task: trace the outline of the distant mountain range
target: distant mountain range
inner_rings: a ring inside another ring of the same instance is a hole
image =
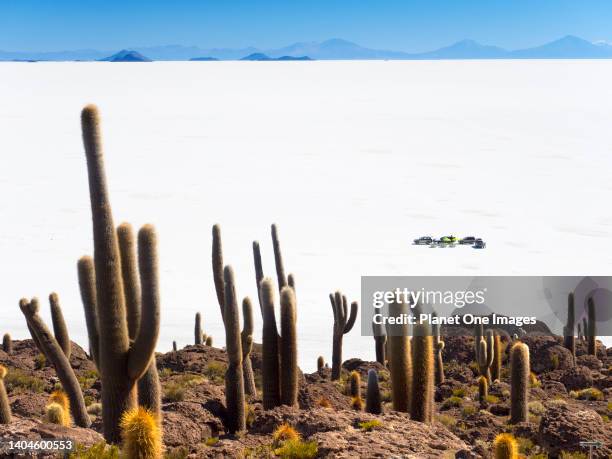
[[[150,62],[152,60],[136,51],[122,50],[117,53],[105,58],[100,59],[100,61],[117,62]]]
[[[294,56],[284,55],[280,57],[271,57],[265,54],[261,53],[254,53],[239,59],[245,61],[308,61],[313,60],[308,56]]]
[[[173,45],[150,47],[136,47],[124,52],[135,53],[152,60],[170,61],[193,60],[240,60],[253,55],[262,55],[268,58],[263,60],[295,59],[300,57],[321,60],[429,60],[452,59],[612,59],[612,45],[605,43],[593,43],[575,36],[567,36],[540,46],[516,50],[507,50],[499,47],[481,44],[471,40],[464,40],[436,50],[419,53],[409,53],[398,51],[370,49],[342,39],[333,39],[321,42],[296,43],[282,48],[263,50],[251,47],[238,49],[220,48],[205,49],[194,46]],[[61,61],[86,60],[106,60],[115,55],[112,51],[105,51],[87,49],[61,52],[14,52],[0,51],[0,60],[27,61],[38,60]]]

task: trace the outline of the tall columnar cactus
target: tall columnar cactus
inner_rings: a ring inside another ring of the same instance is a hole
[[[412,396],[410,409],[411,415],[411,419],[425,423],[431,423],[433,419],[434,389],[434,357],[433,338],[427,323],[418,323],[414,326],[412,342],[413,354],[413,377],[411,391]]]
[[[382,414],[382,403],[377,372],[373,368],[368,371],[367,389],[366,400],[366,412],[373,414]]]
[[[98,332],[99,328],[96,307],[97,298],[96,287],[95,271],[93,259],[88,256],[83,256],[77,263],[80,292],[84,310],[88,335],[90,356],[98,369],[100,368],[99,357],[99,347],[100,341]]]
[[[254,328],[252,306],[250,298],[246,297],[242,301],[243,321],[243,329],[241,333],[241,339],[243,359],[242,363],[243,367],[244,381],[245,393],[252,396],[257,394],[252,364],[250,356],[253,346],[253,334]],[[212,337],[211,339],[211,346],[212,344]]]
[[[268,410],[280,405],[280,373],[279,350],[279,338],[275,315],[274,304],[274,288],[271,279],[267,278],[261,282],[261,295],[263,319],[262,346],[262,375],[263,405],[264,409]]]
[[[434,340],[433,344],[435,356],[434,369],[435,367],[435,376],[434,380],[436,385],[443,383],[445,380],[444,370],[443,353],[445,342],[440,339],[440,327],[437,323],[432,326],[433,341]]]
[[[173,352],[177,352],[177,350],[178,350],[176,341],[173,341]]]
[[[280,299],[281,329],[280,352],[281,384],[281,404],[292,406],[297,406],[298,384],[297,345],[296,310],[296,301],[293,288],[287,286],[282,289]]]
[[[333,333],[332,366],[332,380],[336,380],[340,378],[342,359],[342,347],[343,335],[349,332],[354,325],[356,319],[358,308],[358,302],[351,302],[350,316],[348,312],[347,298],[338,291],[334,294],[329,295],[332,307],[334,319]]]
[[[10,404],[8,398],[4,382],[4,378],[6,377],[8,371],[7,368],[0,364],[0,424],[9,424],[12,419]]]
[[[62,311],[57,293],[53,292],[49,296],[52,324],[55,337],[67,358],[70,359],[71,351],[71,344],[67,328]]]
[[[35,335],[45,356],[50,360],[54,367],[57,375],[70,400],[71,410],[74,416],[75,423],[81,427],[89,427],[91,422],[86,410],[85,404],[80,385],[72,368],[69,361],[61,347],[44,322],[38,314],[39,308],[37,299],[35,297],[29,302],[23,298],[20,302],[20,307],[26,319],[26,321]]]
[[[323,356],[319,356],[317,359],[317,372],[322,372],[320,371],[324,368],[325,364]]]
[[[261,255],[260,246],[258,241],[253,241],[252,245],[253,249],[254,264],[255,270],[256,284],[258,296],[258,300],[260,305],[260,309],[263,317],[263,308],[261,294],[262,283],[264,279],[263,269]]]
[[[148,225],[140,230],[138,243],[142,301],[141,324],[138,334],[131,344],[128,328],[125,296],[121,268],[121,258],[106,185],[98,109],[94,106],[88,106],[82,111],[81,120],[88,172],[91,207],[92,212],[96,290],[96,308],[99,343],[99,365],[102,387],[103,426],[104,436],[107,442],[116,443],[120,441],[120,421],[122,414],[136,406],[136,383],[148,368],[155,348],[159,332],[159,301],[157,271],[156,236],[153,227]]]
[[[223,253],[221,235],[221,230],[219,225],[215,224],[212,229],[212,266],[215,289],[222,318],[224,321],[224,293],[225,289],[224,284],[224,270]]]
[[[596,354],[596,315],[594,299],[591,297],[589,297],[587,303],[588,324],[587,341],[588,350],[588,354],[595,356]]]
[[[373,320],[372,325],[375,344],[376,361],[384,366],[386,363],[386,347],[387,337],[384,331],[384,328],[382,324],[376,324]]]
[[[564,328],[564,346],[571,352],[573,357],[576,357],[576,352],[574,332],[575,328],[575,317],[574,294],[569,292],[568,299],[568,308],[567,319],[566,324]]]
[[[491,379],[493,382],[501,379],[502,353],[502,345],[501,338],[499,333],[495,333],[493,338],[494,342],[493,351],[493,360],[491,368]]]
[[[481,375],[478,379],[479,400],[481,404],[485,403],[488,396],[488,382],[486,377]]]
[[[389,354],[388,358],[390,370],[393,408],[395,411],[406,412],[410,412],[410,398],[412,382],[412,368],[411,345],[406,324],[394,324],[387,327],[388,347]],[[389,317],[401,317],[401,315],[406,313],[407,308],[405,304],[401,303],[389,303]]]
[[[476,352],[476,360],[481,375],[487,377],[488,383],[491,384],[491,370],[490,368],[493,362],[494,356],[494,335],[492,330],[487,330],[485,338],[478,331],[476,334],[477,343]]]
[[[2,346],[4,352],[10,355],[13,351],[13,345],[11,337],[9,333],[5,333],[3,337]]]
[[[226,428],[231,433],[235,433],[246,429],[245,411],[244,382],[242,363],[242,351],[240,331],[240,321],[235,289],[233,269],[227,265],[224,269],[224,321],[226,336],[226,349],[228,357],[228,365],[225,378],[226,406],[227,411],[226,420]]]
[[[511,378],[511,413],[510,422],[514,424],[527,421],[528,419],[528,397],[530,372],[529,349],[527,345],[518,341],[512,346],[510,354]]]
[[[583,317],[582,321],[583,341],[585,341],[588,339],[589,327],[587,319],[587,317]]]
[[[579,321],[576,325],[577,329],[577,338],[580,340],[582,340],[583,335],[582,337],[581,323]]]
[[[278,229],[276,224],[271,224],[271,232],[275,262],[277,276],[278,288],[280,293],[284,287],[288,285],[287,279],[285,273],[284,264],[282,255],[280,245],[278,234]]]
[[[203,344],[202,339],[201,316],[202,315],[198,312],[195,316],[194,338],[194,343],[195,345],[199,345]]]

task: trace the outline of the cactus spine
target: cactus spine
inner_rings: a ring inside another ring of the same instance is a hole
[[[86,410],[85,404],[80,386],[68,359],[57,341],[41,318],[38,313],[39,308],[38,301],[35,297],[29,302],[23,298],[20,302],[20,307],[26,319],[26,321],[33,331],[41,347],[42,352],[52,363],[64,389],[69,397],[72,412],[74,416],[75,423],[80,427],[89,427],[91,422]]]
[[[412,368],[411,345],[406,324],[396,324],[388,326],[387,331],[389,353],[388,358],[390,370],[393,408],[395,411],[406,412],[410,412],[410,399],[412,380]],[[399,317],[406,312],[406,305],[402,303],[389,303],[389,317]]]
[[[331,379],[336,380],[340,378],[342,359],[342,347],[343,335],[350,332],[355,322],[358,309],[357,301],[351,304],[350,315],[348,313],[348,306],[346,297],[338,291],[334,294],[329,295],[332,307],[334,319],[333,333],[332,366],[332,374]]]
[[[53,292],[49,296],[52,324],[55,337],[67,358],[70,359],[71,351],[71,345],[66,324],[64,318],[57,293]]]
[[[262,377],[263,399],[263,406],[266,410],[274,408],[280,404],[280,378],[279,373],[280,369],[279,354],[279,339],[275,316],[274,303],[274,291],[271,279],[267,278],[261,282],[261,294],[263,318],[262,347]]]
[[[194,340],[194,345],[199,345],[203,344],[202,339],[201,316],[202,315],[198,312],[195,316]]]
[[[596,315],[594,299],[590,296],[587,303],[588,325],[587,339],[588,353],[590,355],[596,356]]]
[[[4,378],[6,377],[8,371],[7,368],[0,364],[0,424],[9,424],[12,418],[10,405],[7,394],[4,382]]]
[[[297,350],[296,311],[296,301],[293,288],[289,287],[284,287],[281,292],[280,304],[281,322],[280,360],[281,376],[281,404],[292,406],[297,406],[298,383]]]
[[[99,367],[102,385],[103,428],[105,440],[110,443],[119,443],[121,434],[119,426],[122,414],[136,406],[135,386],[137,381],[147,369],[151,361],[159,332],[159,301],[157,271],[156,238],[154,229],[150,226],[143,227],[140,231],[138,244],[139,248],[142,305],[140,330],[131,345],[129,337],[124,289],[121,268],[121,260],[106,183],[98,110],[95,106],[87,106],[82,111],[81,120],[87,163],[93,226],[95,277],[96,281],[96,307],[99,343]]]
[[[568,298],[568,307],[567,320],[566,324],[564,328],[564,346],[571,352],[574,359],[576,355],[575,339],[574,335],[575,323],[575,316],[574,297],[574,293],[569,293]]]
[[[3,337],[2,347],[4,352],[10,355],[13,351],[13,347],[12,340],[10,334],[6,333]]]
[[[528,398],[530,371],[529,350],[527,345],[518,341],[512,348],[510,354],[511,376],[511,415],[510,422],[514,424],[527,421],[528,419]]]
[[[443,383],[445,380],[444,372],[443,351],[445,344],[440,338],[440,327],[437,323],[432,326],[432,331],[434,343],[433,342],[435,357],[435,384],[437,385]]]
[[[228,358],[228,364],[225,381],[227,414],[226,419],[226,427],[230,433],[235,433],[246,429],[245,413],[244,382],[242,367],[242,351],[240,331],[240,321],[235,289],[233,269],[227,265],[224,269],[224,287],[225,291],[224,300],[224,321],[226,336],[226,347]]]
[[[493,444],[494,450],[494,459],[518,459],[519,455],[519,451],[518,444],[514,437],[510,434],[505,433],[497,435],[495,439]]]
[[[414,335],[412,340],[413,356],[413,377],[411,390],[412,398],[410,409],[411,415],[411,419],[425,423],[431,423],[433,419],[434,387],[434,356],[433,341],[428,324],[424,323],[417,323],[414,327]]]
[[[488,397],[488,382],[486,377],[482,376],[478,377],[478,382],[479,400],[482,405],[486,402],[486,398]]]
[[[242,302],[243,320],[243,328],[241,335],[243,359],[242,363],[243,367],[245,393],[252,396],[257,395],[257,393],[250,355],[252,351],[253,343],[253,332],[254,328],[252,307],[251,300],[247,297],[245,297]],[[212,337],[210,340],[210,344],[208,344],[208,336],[207,339],[207,345],[212,346]]]
[[[365,408],[366,412],[373,414],[382,414],[382,403],[377,372],[373,368],[368,371],[366,406]]]
[[[502,353],[502,344],[500,335],[496,332],[493,337],[493,360],[491,368],[491,378],[493,382],[501,379]]]

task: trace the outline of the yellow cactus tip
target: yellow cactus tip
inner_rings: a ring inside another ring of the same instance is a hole
[[[162,451],[161,430],[153,414],[148,410],[142,407],[138,407],[134,409],[126,411],[121,418],[120,425],[123,443],[123,447],[126,457],[130,457],[148,459],[157,459],[162,457]]]
[[[70,412],[70,408],[69,399],[66,393],[62,390],[54,390],[50,395],[49,399],[51,403],[56,403],[60,405],[63,409],[69,418]]]
[[[363,409],[364,403],[360,396],[356,396],[351,398],[351,407],[356,410],[360,410],[359,411]]]
[[[300,440],[300,434],[292,427],[288,423],[283,423],[273,432],[272,436],[275,447],[277,447],[288,441]]]
[[[497,435],[495,439],[493,444],[494,448],[494,455],[495,459],[514,459],[518,458],[518,445],[516,440],[513,435],[505,433]]]
[[[56,402],[52,402],[46,406],[46,411],[45,418],[48,423],[59,425],[67,427],[70,425],[70,418],[68,413],[66,413],[62,405]]]
[[[0,366],[0,379],[4,379],[8,372],[7,368],[5,366],[1,365]]]
[[[94,104],[87,104],[82,110],[81,116],[83,121],[96,121],[98,117],[99,112],[98,107]]]

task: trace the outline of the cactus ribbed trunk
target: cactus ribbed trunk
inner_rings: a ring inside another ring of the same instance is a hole
[[[588,354],[591,355],[596,356],[596,315],[594,299],[590,297],[587,304],[588,324],[587,342],[588,350]]]
[[[178,348],[177,350],[177,345],[176,341],[173,341],[173,352],[177,352]]]
[[[388,326],[387,331],[388,349],[389,353],[388,358],[390,370],[393,408],[395,411],[406,412],[410,412],[410,400],[412,376],[411,345],[406,324],[395,324]],[[399,317],[406,312],[406,305],[401,303],[391,303],[389,306],[389,317]]]
[[[366,400],[366,412],[373,414],[382,414],[382,403],[377,372],[373,368],[368,371],[367,389]]]
[[[228,365],[226,373],[225,385],[226,391],[226,407],[227,411],[226,420],[226,428],[230,433],[234,433],[245,430],[246,426],[245,415],[244,380],[242,369],[242,351],[240,331],[240,321],[235,289],[233,272],[230,266],[224,267],[224,287],[225,291],[224,300],[224,320],[226,336],[226,349],[228,357]]]
[[[10,355],[13,351],[13,347],[12,340],[10,334],[6,333],[3,337],[2,347],[4,352]]]
[[[575,339],[574,335],[575,329],[575,315],[574,296],[573,292],[568,295],[568,311],[566,324],[564,328],[564,346],[571,352],[574,359],[576,355]]]
[[[529,353],[529,349],[527,345],[518,341],[512,348],[510,354],[511,378],[511,411],[510,422],[514,424],[527,421],[528,419],[528,404],[529,382],[530,370]]]
[[[99,329],[96,304],[97,300],[94,262],[92,258],[88,256],[83,256],[78,262],[78,275],[81,297],[84,308],[86,323],[88,334],[90,355],[97,368],[99,369]]]
[[[70,359],[71,351],[71,345],[67,328],[60,304],[58,295],[54,292],[49,295],[52,324],[55,337],[67,358]]]
[[[245,393],[254,397],[257,393],[250,355],[252,351],[253,343],[253,330],[254,332],[253,316],[251,300],[247,297],[245,297],[242,302],[243,318],[243,329],[241,333],[243,359],[242,363],[243,367],[244,383]]]
[[[492,381],[500,380],[501,376],[502,356],[502,347],[501,338],[498,333],[495,333],[494,338],[493,360],[491,368],[491,377]]]
[[[284,287],[288,285],[287,280],[285,273],[284,264],[282,256],[278,234],[278,229],[276,224],[272,224],[271,228],[271,232],[275,262],[275,264],[277,275],[277,279],[279,292],[281,292]]]
[[[353,370],[350,374],[349,382],[350,396],[355,397],[361,398],[361,378],[359,372]]]
[[[198,311],[195,316],[194,338],[194,343],[195,345],[199,345],[203,344],[202,337],[203,337],[201,325],[201,315]]]
[[[413,350],[413,375],[411,391],[412,395],[412,399],[410,409],[411,415],[411,419],[425,423],[431,423],[433,416],[434,390],[434,358],[433,339],[427,324],[418,324],[414,326],[414,334],[411,345]]]
[[[263,308],[261,294],[261,284],[264,278],[260,247],[258,241],[254,241],[252,245],[253,249],[254,264],[256,277],[256,284],[258,296],[258,299],[260,307],[260,311],[263,317]]]
[[[79,427],[90,427],[91,421],[87,413],[81,388],[74,372],[67,357],[55,338],[38,314],[39,307],[37,298],[35,298],[29,302],[22,300],[20,302],[20,307],[25,317],[27,322],[35,334],[45,356],[50,360],[53,365],[64,390],[68,395],[70,402],[71,411],[75,422]]]
[[[317,371],[319,372],[323,369],[325,364],[324,359],[322,356],[319,356],[317,359]]]
[[[138,405],[147,409],[153,414],[160,424],[162,415],[161,408],[161,388],[156,363],[154,358],[146,371],[138,381]]]
[[[274,307],[274,288],[271,280],[267,278],[261,282],[261,294],[263,313],[262,354],[262,378],[263,406],[265,410],[272,409],[280,404],[280,383],[279,338],[276,322]]]
[[[434,363],[434,369],[435,375],[434,381],[436,385],[443,383],[445,379],[444,371],[443,354],[443,350],[446,344],[440,338],[440,328],[438,324],[435,324],[432,326],[433,342],[435,356]],[[438,316],[434,314],[436,317]]]
[[[482,376],[480,376],[478,380],[479,400],[481,404],[485,403],[488,396],[488,383],[486,377]]]
[[[212,229],[212,266],[215,289],[222,318],[224,321],[224,297],[225,293],[224,280],[224,270],[223,255],[221,235],[221,230],[219,225],[215,224]]]
[[[140,327],[141,315],[141,289],[138,274],[138,269],[136,261],[136,247],[133,229],[129,223],[122,223],[117,229],[117,237],[120,251],[122,275],[125,299],[128,329],[130,339],[134,339],[136,336]]]
[[[0,424],[9,424],[12,419],[11,409],[4,382],[4,379],[7,373],[7,370],[4,366],[0,365]]]
[[[373,320],[372,324],[373,332],[375,343],[375,347],[376,361],[384,366],[386,362],[386,342],[387,338],[384,332],[383,324],[376,324]]]
[[[297,348],[296,313],[296,301],[294,291],[292,287],[284,287],[281,292],[280,302],[281,308],[281,338],[280,342],[281,346],[280,350],[281,386],[281,404],[292,406],[297,406],[298,385]]]

